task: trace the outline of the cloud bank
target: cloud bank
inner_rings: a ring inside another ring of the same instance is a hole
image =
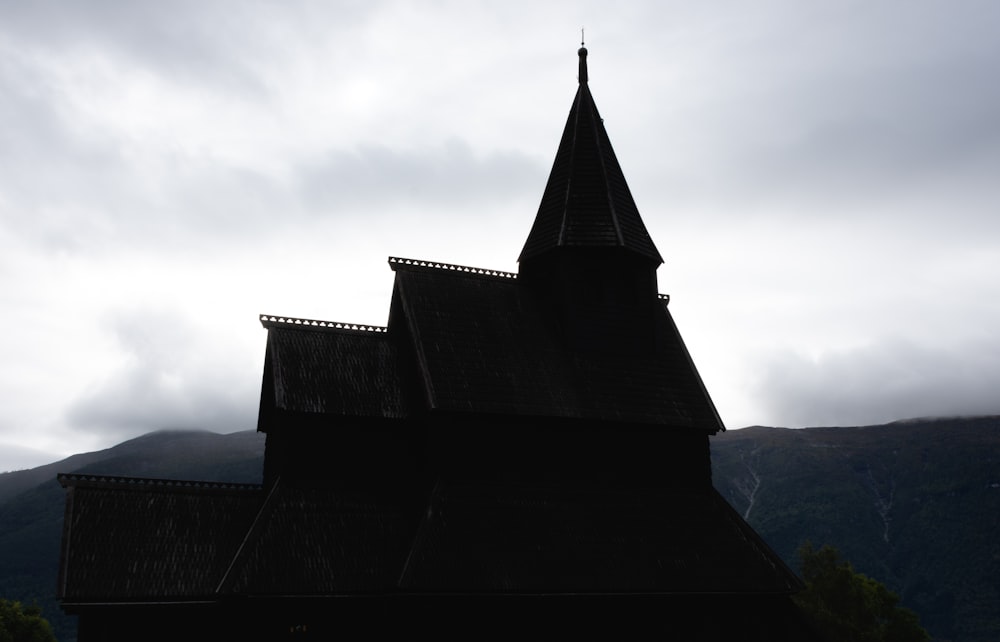
[[[666,261],[658,279],[726,424],[831,425],[872,423],[922,415],[999,413],[1000,241],[1000,85],[992,79],[1000,63],[1000,6],[988,1],[849,2],[818,6],[779,0],[758,5],[666,2],[584,3],[241,3],[207,2],[0,3],[0,336],[1,443],[56,455],[96,448],[160,427],[202,427],[223,431],[254,428],[265,334],[256,320],[259,313],[384,324],[392,278],[384,257],[395,254],[515,271],[576,87],[576,23],[587,25],[591,86],[643,217]]]

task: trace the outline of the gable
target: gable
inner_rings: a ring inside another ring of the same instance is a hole
[[[264,316],[261,322],[268,331],[264,380],[264,392],[277,409],[292,412],[375,418],[401,418],[409,413],[402,382],[402,370],[397,346],[383,327],[314,322]]]

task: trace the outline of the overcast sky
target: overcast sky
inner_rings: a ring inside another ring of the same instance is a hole
[[[516,259],[531,225],[576,87],[579,29],[586,26],[591,88],[646,225],[665,259],[658,281],[726,425],[858,425],[929,415],[1000,413],[1000,3],[991,0],[527,2],[0,1],[0,470],[32,466],[161,428],[204,428],[222,432],[255,428],[266,333],[257,321],[260,313],[384,325],[392,283],[389,254],[516,271]]]

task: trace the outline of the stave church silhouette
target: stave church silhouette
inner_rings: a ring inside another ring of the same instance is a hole
[[[257,430],[267,434],[262,485],[70,475],[59,476],[68,495],[58,593],[65,611],[79,615],[80,642],[143,639],[275,639],[431,635],[438,638],[637,637],[788,640],[808,638],[790,599],[802,583],[712,487],[709,437],[725,429],[656,284],[661,256],[646,230],[591,94],[585,48],[579,50],[579,84],[536,217],[520,254],[518,274],[392,256],[394,282],[387,327],[374,327],[264,315],[267,341]]]

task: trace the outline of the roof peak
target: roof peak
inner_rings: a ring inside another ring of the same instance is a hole
[[[571,109],[533,226],[519,258],[522,262],[561,247],[590,247],[619,248],[630,251],[658,265],[663,262],[642,221],[589,88],[586,46],[578,49],[579,63],[579,87]]]

